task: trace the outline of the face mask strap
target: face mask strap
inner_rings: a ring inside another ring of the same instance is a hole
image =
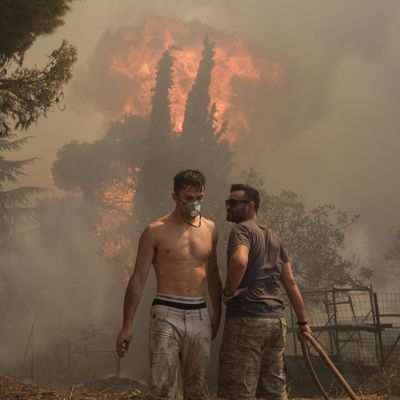
[[[202,215],[200,212],[199,217],[200,217],[198,225],[196,225],[190,222],[183,218],[184,222],[185,222],[189,225],[196,228],[200,228],[201,227],[202,219]]]

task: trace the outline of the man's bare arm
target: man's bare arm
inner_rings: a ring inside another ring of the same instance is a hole
[[[303,322],[307,321],[306,312],[305,313],[304,302],[302,296],[295,280],[290,262],[288,262],[283,265],[282,269],[281,278],[280,278],[295,312],[298,320]],[[308,332],[312,332],[309,326],[308,323],[304,325],[299,325],[298,331],[300,340],[301,338],[301,333],[305,331]]]
[[[134,271],[129,280],[125,294],[123,316],[123,326],[117,338],[116,349],[119,356],[123,357],[124,353],[128,350],[130,342],[132,338],[132,324],[136,311],[141,299],[143,291],[150,269],[155,252],[155,247],[153,233],[148,226],[142,234],[139,241],[138,250]]]
[[[236,293],[238,287],[244,275],[247,268],[249,251],[248,247],[244,245],[238,245],[234,247],[233,253],[230,256],[228,261],[227,270],[227,277],[224,292],[225,297],[233,297]]]
[[[215,338],[219,328],[221,316],[221,311],[222,283],[222,278],[220,269],[218,264],[217,253],[216,247],[217,249],[218,233],[214,227],[213,236],[213,240],[212,249],[208,263],[207,270],[207,282],[209,295],[212,303],[213,313],[211,318],[212,326],[212,338]]]

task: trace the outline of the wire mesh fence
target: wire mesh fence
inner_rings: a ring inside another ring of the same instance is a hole
[[[331,357],[358,364],[362,366],[381,366],[394,361],[400,356],[400,293],[375,293],[371,287],[366,287],[346,289],[333,287],[329,290],[308,292],[303,293],[305,305],[314,335]],[[286,355],[291,356],[301,356],[301,349],[296,339],[297,328],[295,315],[292,308],[288,306],[288,330]]]

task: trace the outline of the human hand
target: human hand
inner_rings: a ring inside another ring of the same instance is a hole
[[[221,317],[221,314],[215,314],[210,317],[212,330],[212,340],[215,339],[219,329]]]
[[[116,351],[118,355],[120,358],[124,357],[125,353],[128,351],[130,343],[132,339],[132,332],[131,328],[122,328],[117,337],[116,344]]]
[[[307,340],[304,334],[305,332],[311,334],[312,334],[312,332],[311,328],[308,323],[305,325],[299,325],[297,331],[297,336],[299,341],[303,342]]]
[[[233,294],[230,296],[223,295],[223,301],[225,305],[233,298],[242,293],[248,290],[248,287],[243,287],[245,288],[239,288],[235,290],[234,294]]]

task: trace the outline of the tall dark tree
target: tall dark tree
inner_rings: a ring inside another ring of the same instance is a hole
[[[221,215],[222,200],[227,190],[227,175],[232,163],[232,154],[226,141],[221,138],[227,129],[227,122],[222,123],[221,128],[217,129],[216,118],[217,104],[211,102],[209,91],[214,63],[214,44],[206,38],[204,39],[202,56],[194,83],[187,99],[183,127],[177,160],[181,168],[198,168],[206,175],[208,192],[206,197],[208,213],[215,218]]]
[[[210,100],[209,89],[211,81],[211,75],[214,65],[214,44],[209,42],[207,36],[203,43],[202,57],[200,61],[198,71],[192,88],[188,95],[186,105],[183,125],[182,130],[182,144],[186,151],[194,151],[206,141],[207,134],[210,134],[210,112],[209,114]]]
[[[135,214],[139,221],[141,227],[145,226],[151,221],[162,214],[167,212],[170,207],[170,196],[172,183],[172,176],[175,172],[172,163],[172,145],[170,108],[169,91],[173,84],[173,58],[169,49],[163,53],[156,70],[156,83],[153,90],[152,103],[152,107],[149,119],[149,127],[145,145],[144,157],[139,178],[137,194],[135,201]]]

